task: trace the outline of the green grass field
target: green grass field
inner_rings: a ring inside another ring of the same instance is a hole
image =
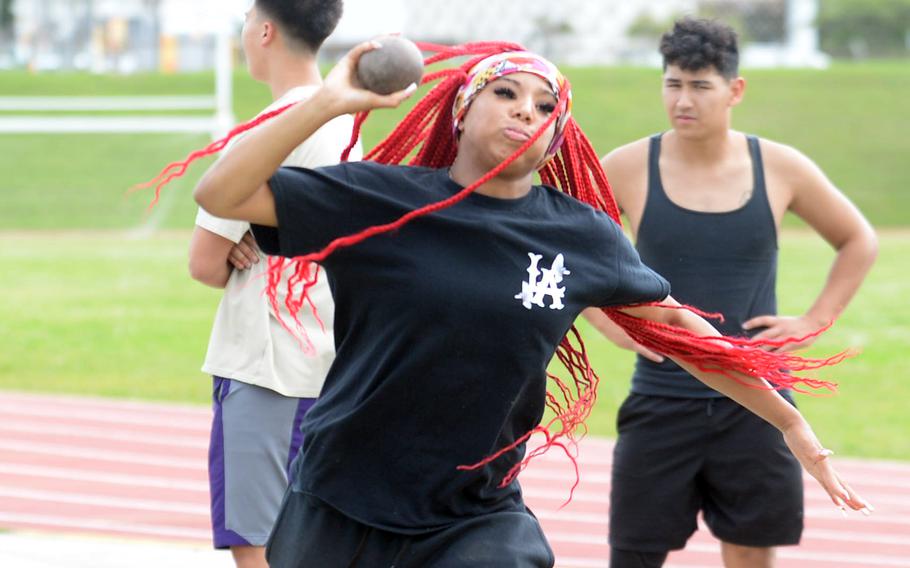
[[[746,100],[735,112],[735,125],[740,129],[792,144],[817,161],[839,187],[848,194],[877,226],[904,226],[910,209],[910,194],[900,189],[910,186],[910,168],[906,168],[906,156],[910,155],[910,137],[906,137],[906,93],[910,91],[910,76],[903,61],[889,63],[837,66],[825,71],[797,70],[759,70],[745,73],[750,82]],[[140,223],[147,197],[142,194],[124,202],[121,195],[128,186],[152,177],[165,164],[208,142],[204,136],[180,135],[73,135],[51,137],[30,135],[0,135],[0,171],[4,172],[0,228],[40,229],[132,227]],[[651,69],[623,68],[581,68],[567,70],[575,90],[574,113],[600,154],[624,143],[666,128],[659,92],[659,72]],[[0,72],[4,95],[33,94],[210,94],[212,79],[209,75],[115,77],[55,74],[31,76],[23,72]],[[166,228],[184,228],[192,221],[193,203],[184,196],[205,167],[203,163],[189,171],[184,183],[176,184],[169,191],[183,194],[157,223]],[[269,102],[267,90],[238,71],[235,83],[235,112],[239,118],[249,118]],[[387,133],[403,111],[377,111],[366,126],[364,137],[368,147]]]
[[[0,284],[0,343],[0,388],[187,402],[206,404],[210,382],[199,370],[219,292],[191,281],[186,272],[187,232],[166,232],[147,239],[126,238],[119,232],[1,232],[0,263],[8,269]],[[814,353],[830,353],[845,347],[862,347],[863,354],[820,375],[841,382],[842,394],[832,398],[800,397],[800,403],[825,441],[841,454],[910,459],[910,421],[904,408],[910,392],[903,365],[910,336],[910,310],[899,300],[901,288],[910,276],[906,259],[910,253],[910,232],[893,231],[883,234],[881,258],[861,293],[836,327],[821,339]],[[825,244],[809,233],[791,230],[782,238],[781,310],[792,313],[805,309],[820,283],[832,255]],[[612,435],[616,407],[627,390],[631,355],[617,350],[595,334],[584,333],[603,381],[598,405],[590,423],[592,434]]]
[[[165,191],[161,204],[147,215],[148,192],[124,198],[125,188],[152,177],[163,165],[208,142],[203,135],[0,135],[0,256],[5,276],[0,283],[0,388],[175,401],[206,404],[209,386],[200,366],[219,293],[191,281],[186,272],[186,245],[195,209],[188,193],[206,165],[201,164]],[[836,327],[819,341],[813,353],[829,353],[848,346],[864,348],[862,355],[822,374],[841,383],[843,392],[835,398],[800,398],[800,403],[826,444],[847,455],[910,459],[910,420],[902,409],[910,391],[900,363],[910,342],[910,311],[901,300],[909,277],[910,231],[904,230],[910,199],[902,189],[910,184],[910,140],[905,135],[905,93],[910,92],[910,77],[903,62],[837,66],[827,71],[757,71],[746,74],[750,81],[748,99],[736,112],[737,128],[793,144],[815,159],[878,227],[897,227],[883,232],[881,258],[861,293]],[[664,128],[657,70],[621,69],[569,69],[576,96],[575,115],[600,152]],[[1,72],[4,95],[91,94],[200,94],[211,92],[211,75],[105,77]],[[782,312],[796,313],[806,308],[822,282],[832,255],[826,245],[809,233],[790,228],[782,240],[780,295]],[[588,331],[588,345],[603,379],[600,402],[590,422],[592,434],[612,435],[616,408],[628,388],[631,354],[619,351]],[[235,82],[237,117],[248,118],[269,102],[266,90],[239,73]],[[377,141],[403,112],[377,111],[364,132],[367,146]]]

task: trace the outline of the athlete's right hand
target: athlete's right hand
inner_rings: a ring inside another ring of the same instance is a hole
[[[329,104],[336,114],[352,114],[379,108],[395,108],[416,91],[417,85],[413,84],[401,91],[387,95],[380,95],[364,88],[357,79],[356,73],[357,63],[362,55],[381,46],[377,40],[371,40],[360,44],[351,49],[335,66],[325,78],[321,93],[324,97],[324,101]]]
[[[805,421],[801,421],[782,431],[787,446],[807,472],[812,475],[827,493],[834,504],[844,512],[847,508],[862,512],[867,515],[874,509],[871,505],[861,497],[837,474],[829,459],[833,452],[823,448],[809,425]]]

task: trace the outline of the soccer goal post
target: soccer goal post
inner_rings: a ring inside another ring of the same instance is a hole
[[[215,138],[223,136],[235,123],[232,107],[233,39],[234,32],[229,15],[222,10],[210,15],[208,27],[213,37],[214,94],[200,95],[94,96],[47,95],[43,96],[0,96],[0,134],[45,133],[206,133]],[[55,14],[38,14],[49,19]]]

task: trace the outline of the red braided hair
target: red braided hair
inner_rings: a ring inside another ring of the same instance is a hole
[[[825,359],[813,359],[762,349],[798,343],[822,333],[824,329],[805,337],[773,341],[697,335],[688,330],[631,316],[616,308],[603,308],[604,313],[641,345],[669,357],[680,359],[704,371],[719,373],[742,383],[737,374],[765,379],[773,389],[791,389],[807,393],[806,388],[836,390],[835,383],[797,376],[796,372],[812,370],[837,363],[846,357],[845,352]],[[451,167],[457,153],[457,142],[453,134],[452,108],[458,91],[473,66],[492,54],[524,50],[520,45],[497,42],[480,42],[453,46],[419,43],[421,49],[435,54],[425,59],[426,66],[457,57],[469,57],[463,64],[424,75],[423,84],[439,81],[412,109],[385,139],[368,152],[364,159],[386,164],[401,164],[413,153],[407,164],[438,168]],[[500,485],[508,485],[534,458],[557,446],[571,459],[576,472],[575,488],[579,480],[574,447],[595,402],[599,378],[592,368],[580,335],[573,326],[556,349],[555,357],[568,371],[570,382],[548,373],[555,386],[545,397],[553,418],[521,436],[518,440],[474,464],[458,467],[466,471],[481,468],[528,441],[533,434],[541,434],[544,441],[507,472]],[[335,239],[320,251],[294,258],[270,257],[266,293],[279,320],[277,298],[281,274],[290,270],[285,304],[295,321],[306,297],[306,290],[314,279],[312,263],[323,260],[339,248],[351,246],[373,236],[398,229],[414,219],[456,204],[502,171],[552,127],[560,112],[555,112],[515,153],[475,182],[449,198],[412,211],[391,222]],[[572,117],[565,126],[565,139],[557,154],[539,169],[540,180],[607,214],[621,225],[620,214],[596,151]],[[224,138],[191,155],[185,160],[167,165],[158,176],[141,187],[155,186],[156,200],[162,185],[183,174],[190,162],[221,150],[230,139],[285,111],[290,104],[236,127]],[[358,113],[349,146],[341,157],[345,161],[369,112]],[[707,317],[720,317],[686,306],[673,306],[651,303],[665,308],[686,309]],[[563,108],[570,89],[561,90],[556,109]],[[294,282],[306,282],[303,292],[291,293]]]

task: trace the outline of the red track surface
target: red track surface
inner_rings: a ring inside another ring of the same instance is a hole
[[[104,400],[0,393],[0,528],[50,532],[87,533],[201,543],[210,542],[206,457],[210,414],[208,409]],[[837,459],[838,470],[877,508],[871,518],[852,513],[845,519],[810,478],[806,480],[807,516],[803,545],[779,550],[780,568],[910,567],[910,464]],[[574,475],[567,460],[556,452],[537,460],[521,477],[527,501],[539,518],[557,555],[559,568],[607,567],[608,548],[606,542],[611,442],[590,437],[581,443],[580,467],[583,477],[572,502],[562,509]],[[690,541],[686,550],[671,554],[667,567],[715,567],[721,565],[717,542],[702,529]]]

